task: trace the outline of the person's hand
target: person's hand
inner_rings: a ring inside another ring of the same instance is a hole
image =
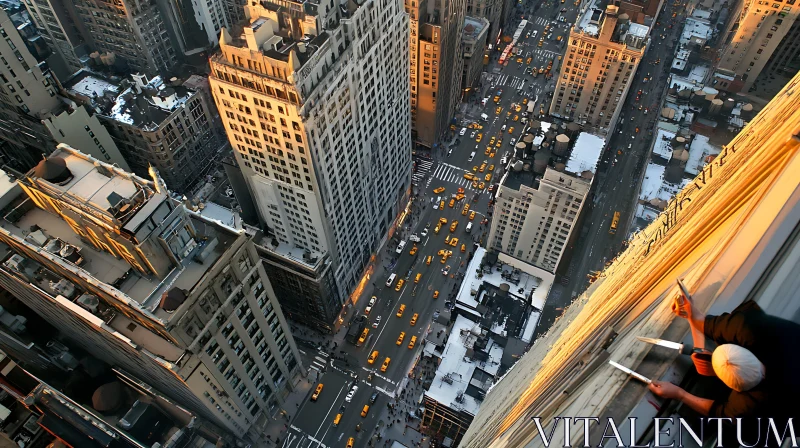
[[[673,301],[672,308],[673,312],[680,317],[685,318],[691,322],[693,319],[693,305],[691,296],[684,295],[682,291],[680,291]]]
[[[659,397],[666,399],[680,399],[680,397],[684,391],[683,389],[677,386],[670,382],[665,382],[654,380],[648,385],[648,389],[654,394]]]

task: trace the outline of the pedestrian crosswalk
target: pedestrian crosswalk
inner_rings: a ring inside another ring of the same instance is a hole
[[[550,20],[544,17],[539,16],[535,18],[535,22],[537,25],[544,26],[550,24]]]
[[[428,175],[434,165],[434,162],[428,159],[419,158],[415,158],[416,169],[412,176],[412,184],[418,187]]]
[[[309,367],[319,372],[323,372],[328,362],[329,354],[319,351],[317,355],[315,355],[313,360]]]
[[[437,168],[432,177],[445,182],[449,182],[465,188],[471,187],[472,182],[464,178],[463,175],[468,172],[462,168],[444,163],[442,163]]]

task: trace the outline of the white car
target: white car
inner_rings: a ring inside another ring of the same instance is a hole
[[[353,386],[352,390],[346,395],[345,401],[349,403],[351,401],[358,389],[358,386]]]
[[[370,307],[375,305],[377,301],[377,297],[376,296],[372,296],[369,302],[369,305]]]
[[[463,128],[462,128],[459,134],[460,136],[464,136],[466,134],[467,130],[467,128],[465,127]]]
[[[442,274],[446,276],[448,275],[451,268],[450,265],[447,265],[446,267],[442,269]]]
[[[377,316],[375,320],[372,325],[373,328],[378,328],[379,325],[381,321],[381,316]]]
[[[420,233],[421,238],[422,237],[426,237],[428,234],[428,228],[424,228]]]
[[[397,250],[396,248],[396,253],[398,254],[402,254],[403,250],[407,243],[406,241],[401,241],[399,244]]]
[[[421,241],[421,239],[418,235],[414,234],[412,234],[411,236],[410,234],[409,240],[415,243],[417,243]]]
[[[511,146],[515,146],[516,142],[516,139],[515,138],[511,138],[509,143]]]
[[[372,309],[372,306],[367,306],[364,311],[365,315],[369,315]]]

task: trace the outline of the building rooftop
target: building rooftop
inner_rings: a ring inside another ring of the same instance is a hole
[[[689,17],[685,19],[684,26],[680,38],[680,44],[688,44],[694,38],[698,38],[703,41],[706,41],[713,36],[713,28],[709,21],[705,19],[694,17]]]
[[[139,77],[134,74],[134,83],[115,98],[100,103],[100,113],[117,121],[151,131],[157,129],[166,118],[190,99],[195,94],[181,85],[167,85],[159,75],[148,81],[143,74]]]
[[[499,371],[503,354],[503,348],[489,336],[482,335],[479,325],[466,317],[458,315],[453,325],[434,378],[429,389],[424,393],[427,397],[451,408],[460,410],[473,415],[477,413],[485,395]]]
[[[119,84],[103,78],[99,75],[94,74],[88,70],[84,69],[79,71],[62,85],[69,92],[91,98],[98,98],[108,94],[117,95],[120,88]]]
[[[689,157],[685,169],[686,174],[693,177],[697,175],[708,162],[721,152],[721,148],[711,144],[708,137],[703,135],[697,134],[694,137],[689,147]]]
[[[585,132],[581,132],[576,140],[565,168],[567,172],[578,174],[588,171],[595,175],[599,160],[605,147],[605,139],[601,137]]]
[[[657,128],[653,149],[652,153],[664,159],[665,162],[669,161],[672,157],[673,150],[672,143],[673,139],[676,137],[676,133],[665,130],[666,129]]]
[[[483,17],[479,17],[465,16],[464,18],[463,37],[465,41],[470,40],[477,40],[482,32],[489,26],[489,22]]]
[[[553,282],[555,275],[502,253],[489,253],[482,247],[478,247],[465,271],[465,275],[456,296],[455,308],[474,317],[478,321],[498,335],[523,339],[529,342],[533,334]],[[507,291],[508,298],[494,299],[499,290]]]

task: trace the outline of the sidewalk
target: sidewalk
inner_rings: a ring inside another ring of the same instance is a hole
[[[281,446],[278,442],[282,440],[295,414],[301,403],[308,399],[311,389],[316,386],[315,374],[310,373],[308,378],[301,378],[296,388],[286,398],[283,406],[281,410],[277,411],[274,417],[267,425],[263,433],[268,440],[272,441],[272,444],[267,446]],[[282,411],[285,411],[288,418],[283,416]]]

